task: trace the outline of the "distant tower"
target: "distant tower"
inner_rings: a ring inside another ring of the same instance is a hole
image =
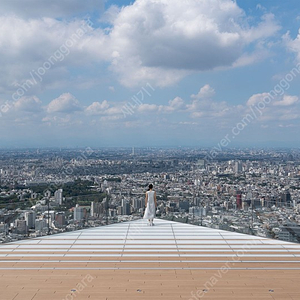
[[[58,212],[56,216],[55,215],[55,220],[58,226],[61,227],[65,225],[65,213],[63,212]]]
[[[234,170],[236,174],[238,174],[242,172],[242,163],[240,161],[236,161],[235,163]]]
[[[244,208],[249,208],[252,203],[253,197],[252,193],[251,191],[247,192],[246,197],[247,198],[243,201],[244,205]]]
[[[124,199],[122,199],[122,214],[125,215],[130,215],[130,205],[128,201]]]
[[[57,189],[59,190],[55,191],[54,195],[55,199],[55,202],[60,205],[62,205],[63,198],[62,196],[63,190],[61,189]]]
[[[92,217],[94,217],[95,213],[95,206],[93,201],[91,202],[90,215]]]
[[[132,151],[131,155],[134,156],[135,154],[135,147],[132,147]]]
[[[32,229],[35,228],[35,224],[36,214],[34,211],[28,211],[30,212],[25,212],[25,218],[26,224],[28,229]]]
[[[285,190],[281,195],[281,204],[285,205],[289,205],[292,201],[290,192],[287,190]]]
[[[84,218],[84,214],[83,207],[80,207],[77,203],[76,206],[74,209],[74,221],[80,221]]]
[[[236,201],[237,209],[241,209],[242,207],[242,195],[240,191],[238,191],[236,195]]]

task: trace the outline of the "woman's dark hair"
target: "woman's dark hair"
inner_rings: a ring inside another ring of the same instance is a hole
[[[149,190],[153,189],[153,184],[149,184]]]

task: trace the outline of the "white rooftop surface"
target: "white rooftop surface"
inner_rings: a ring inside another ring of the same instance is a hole
[[[155,219],[155,227],[147,226],[147,220],[138,220],[33,239],[0,245],[0,266],[1,300],[94,299],[195,299],[300,299],[300,245],[277,240],[273,240],[203,227]]]

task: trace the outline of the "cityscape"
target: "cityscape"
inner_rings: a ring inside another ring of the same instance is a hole
[[[149,183],[153,183],[157,196],[157,209],[156,214],[158,218],[258,236],[300,243],[300,149],[229,149],[214,160],[207,160],[208,149],[178,148],[167,149],[161,148],[127,148],[95,149],[88,147],[81,149],[43,149],[1,150],[0,173],[1,190],[0,231],[2,243],[69,231],[138,219],[142,218],[145,205],[145,193]]]
[[[0,0],[0,300],[274,300],[300,300],[300,291],[300,15],[299,0],[64,0]]]

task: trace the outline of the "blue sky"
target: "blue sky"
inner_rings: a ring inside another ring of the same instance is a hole
[[[73,0],[52,0],[48,7],[37,0],[28,0],[25,9],[20,0],[11,1],[3,0],[0,9],[0,60],[1,64],[0,83],[0,147],[5,147],[146,146],[217,146],[225,137],[228,147],[281,147],[299,147],[300,107],[299,94],[300,72],[300,9],[297,1],[214,0],[145,0],[131,1]]]

